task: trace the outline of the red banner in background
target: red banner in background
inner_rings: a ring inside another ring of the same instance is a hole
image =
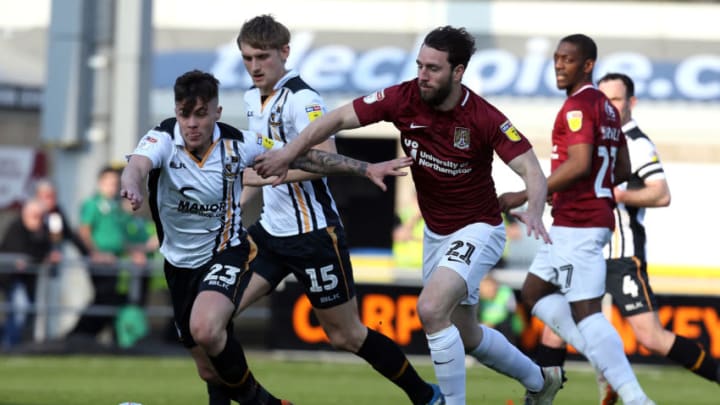
[[[428,354],[427,343],[415,308],[420,288],[413,286],[396,286],[377,284],[357,284],[358,302],[361,319],[367,325],[393,339],[409,354]],[[327,350],[331,349],[325,334],[313,314],[311,306],[298,283],[289,281],[284,288],[271,295],[271,321],[268,340],[271,349],[308,350]],[[659,295],[658,300],[659,308],[658,312],[661,323],[674,332],[692,339],[697,339],[704,343],[713,357],[720,360],[720,296],[681,296]],[[621,318],[617,309],[613,306],[611,320],[623,340],[626,352],[633,362],[654,362],[665,361],[639,345],[629,324]],[[542,330],[542,322],[533,318],[518,340],[521,349],[530,355],[534,351]],[[527,319],[525,312],[520,309],[522,315]]]

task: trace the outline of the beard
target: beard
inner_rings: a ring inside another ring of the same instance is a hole
[[[433,107],[439,106],[441,104],[446,100],[451,91],[452,81],[451,77],[448,77],[448,81],[439,87],[434,91],[426,89],[424,93],[422,87],[420,93],[420,94],[423,101]]]

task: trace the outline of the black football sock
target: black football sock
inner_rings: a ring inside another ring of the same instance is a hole
[[[229,333],[225,347],[217,356],[209,356],[210,360],[219,376],[227,385],[227,392],[230,393],[232,399],[244,405],[280,405],[281,401],[271,395],[268,391],[257,382],[248,367],[244,352],[240,344]]]
[[[682,336],[676,335],[675,341],[666,357],[682,365],[694,373],[711,381],[720,382],[720,376],[717,374],[720,369],[718,363],[699,342],[691,340]]]
[[[542,367],[550,367],[557,366],[562,367],[566,359],[567,352],[566,345],[561,348],[556,348],[550,347],[540,343],[538,346],[534,357],[537,364]]]
[[[227,388],[224,386],[211,383],[207,382],[207,389],[209,400],[209,405],[230,405],[231,403],[230,395],[227,391]]]
[[[428,402],[433,396],[433,391],[431,386],[420,377],[405,355],[396,343],[384,335],[368,328],[368,333],[366,338],[361,347],[356,354],[365,360],[376,370],[385,377],[405,391],[405,392],[414,404],[423,404]]]

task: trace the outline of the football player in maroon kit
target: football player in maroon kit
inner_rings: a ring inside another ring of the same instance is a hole
[[[709,381],[720,382],[720,365],[709,353],[707,348],[699,340],[677,334],[664,328],[658,316],[657,300],[651,286],[647,270],[646,244],[647,240],[644,218],[648,208],[663,207],[670,205],[671,194],[662,164],[653,141],[641,130],[632,115],[637,99],[633,80],[625,73],[607,73],[597,81],[598,89],[606,95],[620,113],[622,128],[627,140],[632,166],[632,173],[627,183],[615,187],[614,193],[617,204],[615,211],[616,225],[612,239],[605,249],[607,266],[606,289],[623,318],[630,324],[638,342],[655,354],[670,359]],[[546,327],[543,331],[541,343],[536,352],[536,361],[542,365],[563,365],[566,355],[566,346],[563,340]],[[597,375],[601,405],[612,405],[618,402],[618,395],[602,375]]]
[[[564,37],[559,43],[554,54],[554,63],[557,87],[567,92],[567,98],[556,117],[552,133],[551,174],[548,178],[548,191],[552,196],[552,211],[553,223],[549,231],[554,244],[541,246],[530,268],[522,290],[523,299],[531,312],[588,358],[593,365],[619,393],[625,404],[652,404],[640,386],[625,355],[621,338],[601,312],[601,299],[605,292],[606,265],[602,248],[608,243],[615,225],[613,187],[627,180],[630,173],[630,163],[626,140],[621,128],[621,116],[608,98],[592,85],[592,75],[597,55],[597,47],[592,39],[582,33]],[[511,209],[525,202],[525,192],[503,194],[500,198],[502,209]]]
[[[527,225],[527,234],[551,242],[540,218],[546,197],[546,181],[530,143],[501,112],[460,82],[475,48],[474,38],[463,28],[444,26],[431,31],[425,38],[417,58],[417,78],[387,88],[357,99],[313,121],[297,138],[275,153],[262,155],[256,159],[255,169],[262,176],[278,175],[278,185],[287,173],[288,164],[295,156],[340,130],[360,127],[381,121],[392,122],[399,131],[402,149],[415,160],[411,167],[420,209],[426,222],[423,244],[423,288],[416,307],[426,335],[437,379],[448,405],[464,404],[466,395],[464,356],[468,353],[490,368],[516,379],[537,396],[552,398],[562,383],[560,367],[541,369],[498,332],[485,326],[479,326],[476,317],[480,281],[501,257],[505,242],[505,230],[491,172],[494,152],[523,179],[528,191],[528,209],[515,215]]]

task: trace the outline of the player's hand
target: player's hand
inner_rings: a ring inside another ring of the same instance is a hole
[[[134,190],[129,187],[123,187],[120,192],[121,197],[127,199],[131,204],[133,211],[138,210],[142,205],[144,201],[144,196],[140,190]]]
[[[627,192],[625,187],[614,187],[613,191],[614,195],[613,193],[614,198],[617,203],[625,203],[626,201],[626,197]]]
[[[535,238],[536,240],[542,238],[545,243],[552,244],[552,241],[542,221],[541,216],[525,211],[514,211],[508,213],[526,225],[527,235]]]
[[[274,187],[282,183],[287,175],[288,170],[293,158],[287,156],[286,149],[282,148],[283,149],[268,151],[256,157],[254,163],[253,167],[260,176],[264,178],[275,176],[279,177],[272,183]]]
[[[410,157],[403,157],[378,163],[368,164],[366,172],[366,176],[383,191],[388,191],[384,181],[385,176],[405,176],[409,173],[405,171],[399,170],[408,167],[413,164],[413,159]]]
[[[498,198],[498,202],[500,206],[501,211],[506,212],[512,209],[523,205],[527,200],[527,194],[524,190],[519,192],[508,192],[501,194]]]

